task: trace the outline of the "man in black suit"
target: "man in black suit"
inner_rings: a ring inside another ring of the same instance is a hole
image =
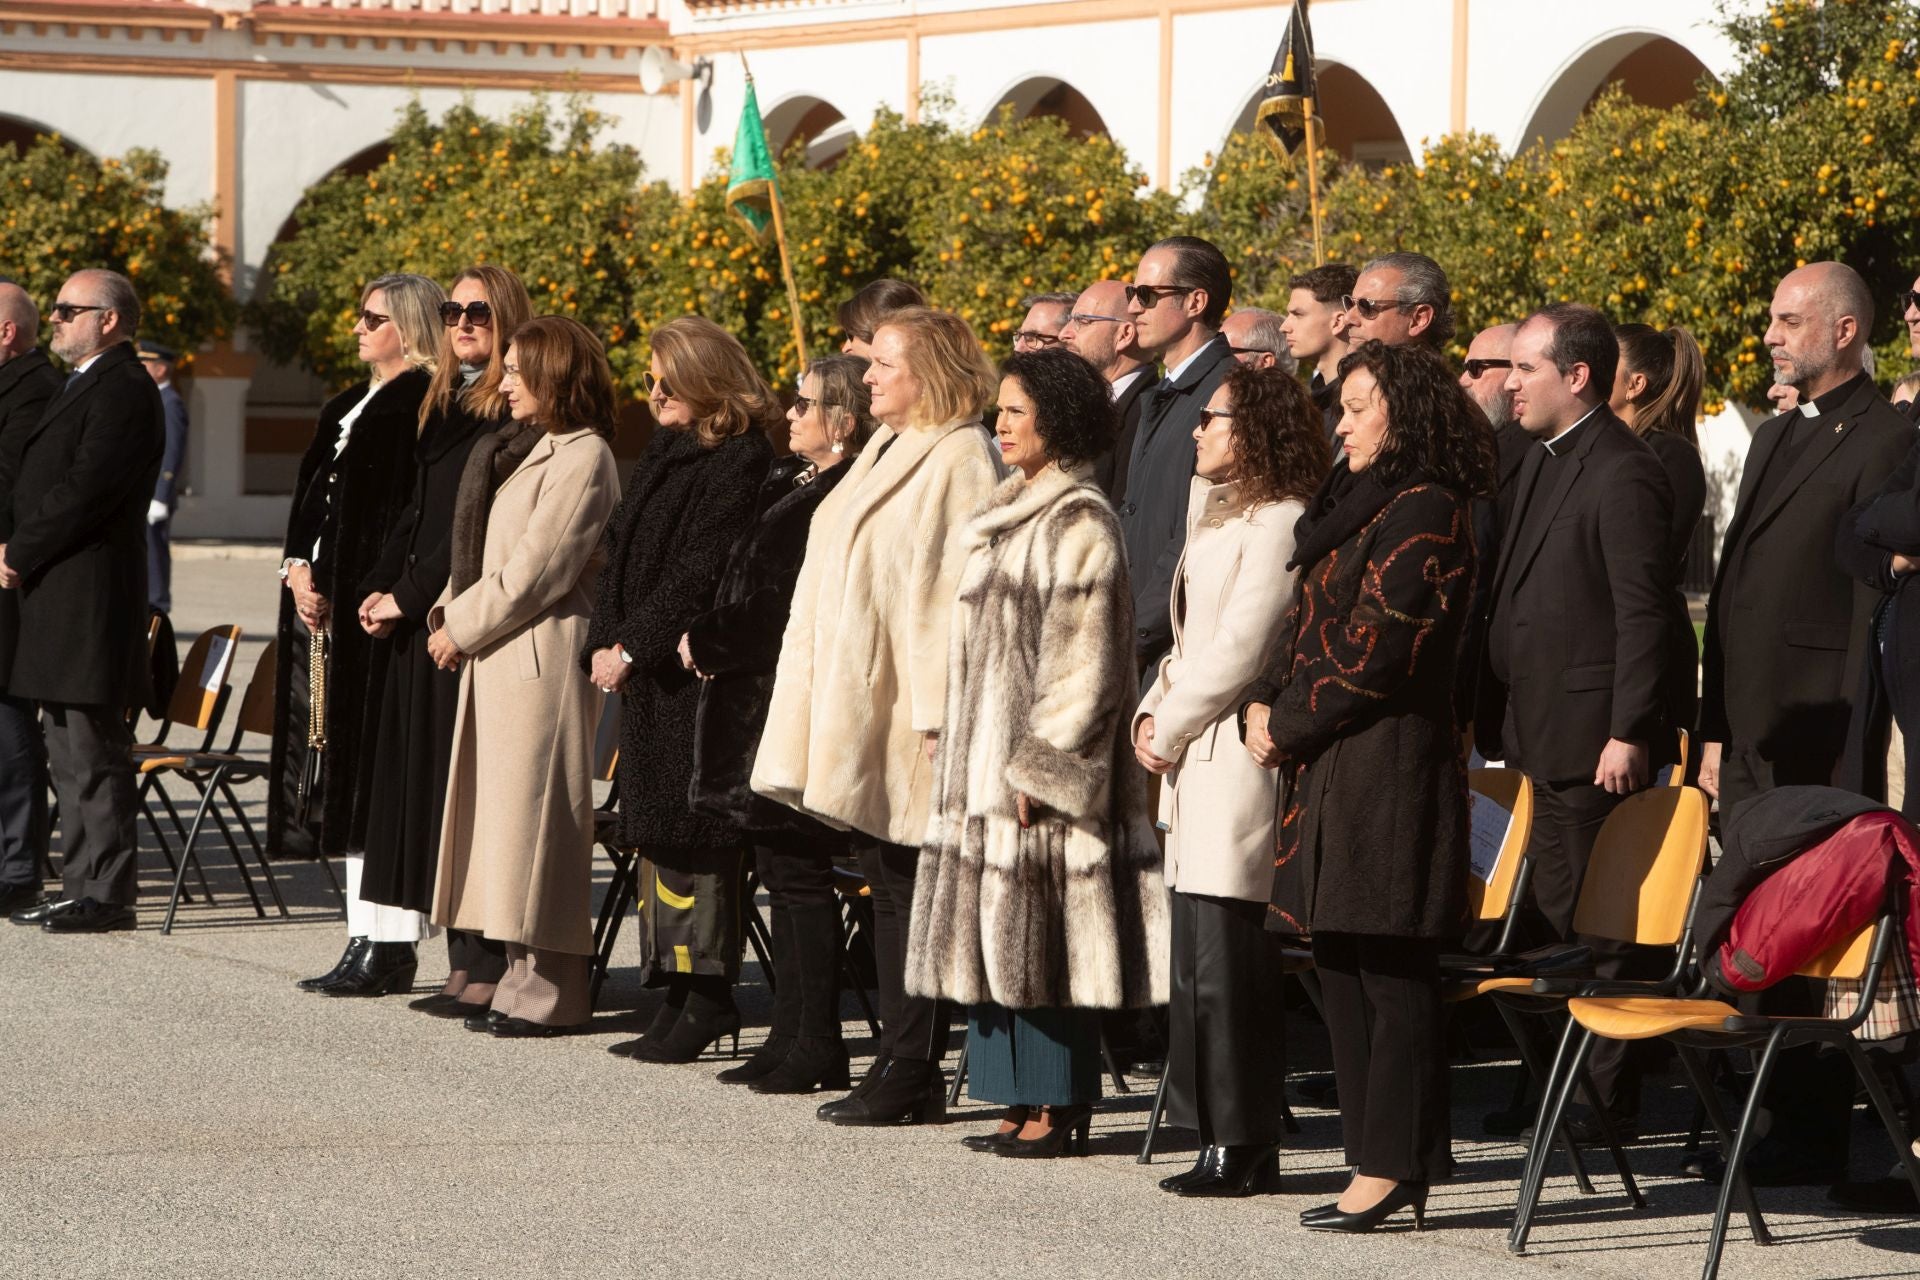
[[[166,615],[171,611],[170,523],[178,504],[179,484],[185,461],[189,419],[185,400],[171,380],[178,361],[173,350],[155,342],[141,341],[136,348],[142,366],[159,389],[165,415],[165,444],[160,473],[147,511],[148,593],[151,609]]]
[[[1518,325],[1500,324],[1482,330],[1470,341],[1460,384],[1487,417],[1495,433],[1499,527],[1503,529],[1512,511],[1515,486],[1522,463],[1536,451],[1532,447],[1534,441],[1520,425],[1514,414],[1514,394],[1507,386],[1512,365],[1511,348]]]
[[[1606,408],[1618,362],[1618,347],[1610,322],[1591,307],[1558,303],[1533,314],[1513,336],[1508,382],[1517,421],[1535,443],[1516,477],[1514,507],[1495,574],[1476,729],[1484,753],[1524,770],[1534,782],[1532,906],[1555,938],[1571,937],[1574,908],[1599,828],[1614,808],[1674,758],[1677,741],[1663,702],[1670,487],[1656,455]],[[1634,1082],[1623,1073],[1618,1041],[1595,1052],[1591,1071],[1603,1105],[1619,1120],[1628,1121],[1638,1109]],[[1593,940],[1599,976],[1619,976],[1629,959],[1625,948]]]
[[[0,548],[0,589],[18,595],[19,636],[6,678],[9,694],[40,704],[53,787],[60,804],[64,859],[62,894],[11,914],[14,923],[40,925],[50,932],[95,932],[134,927],[137,804],[126,709],[144,700],[148,679],[146,653],[145,515],[162,460],[165,416],[158,390],[139,364],[131,345],[141,310],[131,282],[114,272],[90,270],[76,273],[62,286],[53,313],[52,351],[73,369],[64,387],[25,436],[9,501],[9,538]]]
[[[48,808],[44,745],[33,703],[6,693],[6,674],[17,638],[18,604],[16,592],[0,590],[0,915],[32,905],[39,895],[39,869],[48,847]],[[0,544],[10,533],[9,498],[26,434],[37,424],[48,403],[60,391],[63,379],[37,344],[39,318],[32,300],[17,284],[0,281]]]
[[[1189,489],[1196,462],[1192,433],[1212,395],[1235,364],[1231,346],[1218,332],[1231,299],[1231,267],[1217,246],[1197,237],[1175,236],[1156,243],[1143,256],[1126,294],[1141,353],[1164,366],[1165,376],[1147,392],[1131,450],[1125,497],[1119,509],[1135,600],[1135,649],[1141,672],[1149,671],[1172,645],[1171,594],[1174,574],[1184,547]]]
[[[1862,367],[1874,308],[1866,283],[1845,264],[1822,261],[1796,270],[1782,279],[1773,298],[1766,337],[1778,384],[1794,389],[1798,404],[1755,430],[1716,570],[1702,656],[1700,784],[1726,813],[1741,801],[1777,786],[1833,783],[1845,748],[1849,721],[1883,590],[1845,574],[1835,560],[1836,539],[1849,508],[1875,495],[1915,441],[1913,425],[1882,399]],[[1774,1124],[1747,1159],[1748,1178],[1759,1185],[1818,1185],[1844,1178],[1849,1148],[1851,1073],[1809,1046],[1782,1052],[1766,1101]],[[1810,982],[1793,978],[1769,990],[1766,1007],[1779,1014],[1818,1013],[1822,1006]]]
[[[1335,432],[1341,417],[1339,364],[1348,351],[1348,314],[1343,301],[1353,291],[1358,273],[1347,263],[1328,263],[1291,277],[1284,329],[1290,353],[1300,367],[1312,369],[1308,390],[1322,416],[1329,441],[1337,444]]]
[[[1095,462],[1095,479],[1116,506],[1124,497],[1130,456],[1140,414],[1142,395],[1153,383],[1151,366],[1140,355],[1135,327],[1127,310],[1125,284],[1114,279],[1093,283],[1076,297],[1060,336],[1061,343],[1090,363],[1107,381],[1121,424],[1112,449]]]

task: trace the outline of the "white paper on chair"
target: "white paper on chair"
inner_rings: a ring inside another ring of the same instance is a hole
[[[201,687],[208,692],[216,693],[226,686],[233,657],[234,646],[228,637],[216,636],[210,642],[208,660],[203,669]]]
[[[1512,812],[1482,794],[1470,791],[1470,872],[1483,883],[1491,883],[1501,853],[1513,821]]]

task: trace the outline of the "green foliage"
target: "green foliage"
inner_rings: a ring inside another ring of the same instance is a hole
[[[210,208],[168,209],[161,201],[168,166],[158,155],[144,149],[106,160],[68,148],[56,137],[39,137],[22,153],[13,143],[0,148],[0,261],[41,308],[50,307],[67,276],[80,269],[104,268],[121,272],[133,280],[142,302],[141,335],[165,343],[188,356],[198,345],[230,334],[236,310],[223,277],[223,265],[209,245]]]

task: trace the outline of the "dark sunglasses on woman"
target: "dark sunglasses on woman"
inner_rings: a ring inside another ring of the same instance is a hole
[[[464,316],[467,323],[473,327],[490,327],[492,316],[490,306],[486,301],[474,301],[463,306],[456,301],[447,301],[440,304],[439,313],[444,325],[451,327],[460,325]]]

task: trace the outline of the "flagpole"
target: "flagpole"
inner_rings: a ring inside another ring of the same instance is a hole
[[[1310,208],[1313,235],[1315,266],[1324,265],[1325,258],[1322,237],[1322,223],[1317,181],[1318,155],[1315,140],[1315,102],[1312,96],[1304,98],[1304,111],[1305,149],[1307,166]]]
[[[798,364],[795,377],[804,372],[808,363],[798,291],[793,272],[784,228],[783,205],[777,183],[777,156],[774,156],[775,176],[769,183],[770,204],[786,293],[788,298]],[[753,79],[745,53],[741,51],[740,55],[748,84],[752,85]],[[770,142],[765,135],[764,117],[760,122],[764,146],[772,157]]]

